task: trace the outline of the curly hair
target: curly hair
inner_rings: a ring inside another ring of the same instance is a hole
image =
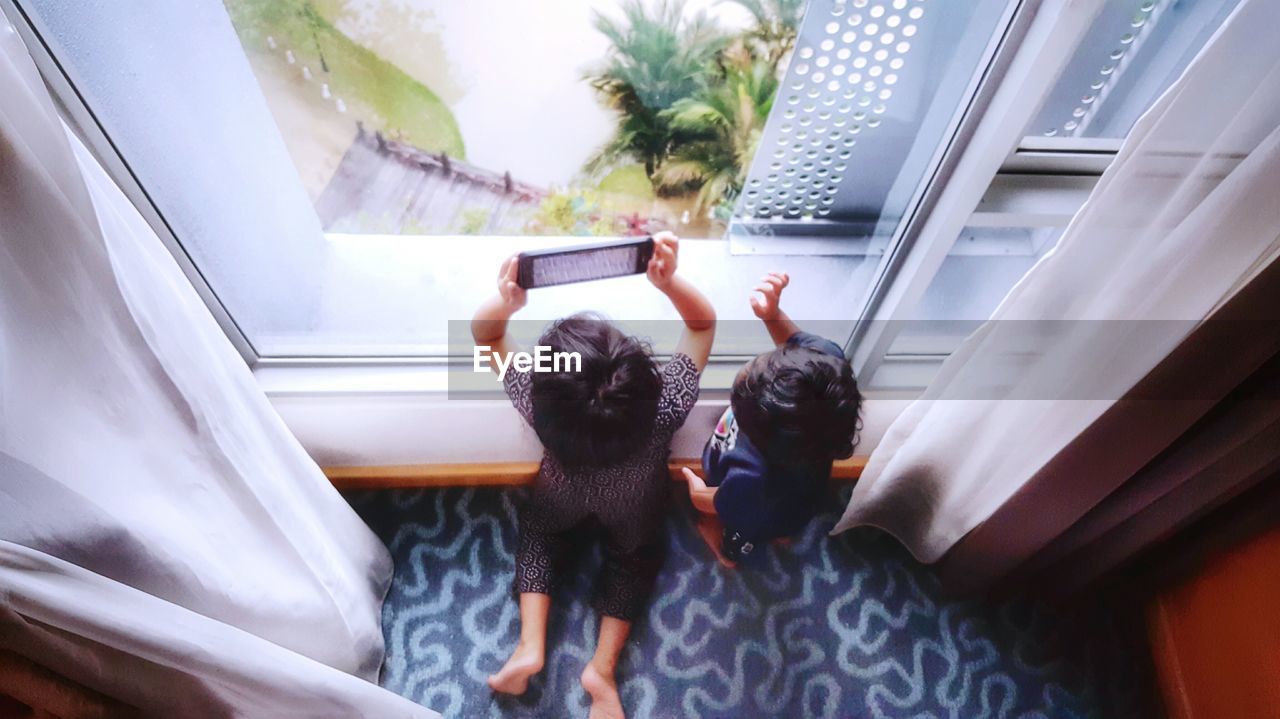
[[[533,428],[546,449],[565,467],[600,467],[617,463],[639,451],[649,439],[654,425],[662,383],[658,367],[647,344],[620,331],[604,318],[590,313],[580,313],[555,321],[537,342],[555,352],[576,352],[582,357],[580,370],[532,374],[531,391]]]
[[[805,347],[785,346],[759,356],[746,365],[736,378],[731,393],[731,405],[740,428],[771,462],[820,463],[851,456],[858,441],[862,397],[848,360]]]

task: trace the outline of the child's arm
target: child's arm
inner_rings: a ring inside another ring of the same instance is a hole
[[[789,283],[789,276],[785,273],[770,272],[762,278],[762,283],[753,290],[760,295],[750,297],[750,304],[756,316],[764,322],[775,345],[781,347],[794,335],[801,330],[779,306],[782,291]]]
[[[707,486],[702,478],[686,466],[682,471],[688,485],[690,497],[695,508],[703,514],[716,515],[717,511],[714,504],[714,499],[717,488]]]
[[[715,332],[715,310],[705,296],[684,278],[676,274],[678,262],[678,238],[671,232],[661,232],[654,236],[655,245],[653,258],[649,262],[647,275],[652,284],[667,296],[685,323],[685,328],[674,351],[688,355],[699,371],[703,369],[709,357]]]
[[[519,348],[507,333],[508,319],[527,303],[527,294],[516,282],[518,264],[516,256],[512,256],[505,260],[499,272],[497,282],[498,294],[485,301],[477,310],[471,323],[473,338],[476,346],[489,346],[492,355],[508,356]],[[499,371],[496,363],[490,362],[491,369],[496,373]]]

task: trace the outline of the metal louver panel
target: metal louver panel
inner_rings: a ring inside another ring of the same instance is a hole
[[[965,105],[987,47],[1006,22],[1007,0],[811,0],[797,42],[736,208],[731,237],[743,238],[764,235],[838,237],[853,240],[856,253],[869,250],[868,239],[891,235],[960,108]]]

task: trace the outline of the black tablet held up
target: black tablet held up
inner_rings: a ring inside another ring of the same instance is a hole
[[[636,240],[623,240],[568,247],[522,252],[518,256],[517,284],[524,289],[529,289],[622,276],[646,272],[648,264],[654,253],[654,241],[652,236]]]

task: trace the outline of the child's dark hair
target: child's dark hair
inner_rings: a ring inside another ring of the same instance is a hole
[[[731,393],[731,404],[739,427],[771,462],[824,462],[851,456],[857,443],[862,399],[849,362],[845,359],[805,347],[785,346],[753,359],[736,378]]]
[[[581,357],[581,370],[531,374],[531,391],[534,430],[546,449],[566,467],[596,467],[614,464],[634,454],[650,440],[661,390],[661,377],[649,347],[638,339],[626,335],[600,316],[582,313],[558,320],[545,331],[537,344],[549,347],[552,352],[577,352]]]

